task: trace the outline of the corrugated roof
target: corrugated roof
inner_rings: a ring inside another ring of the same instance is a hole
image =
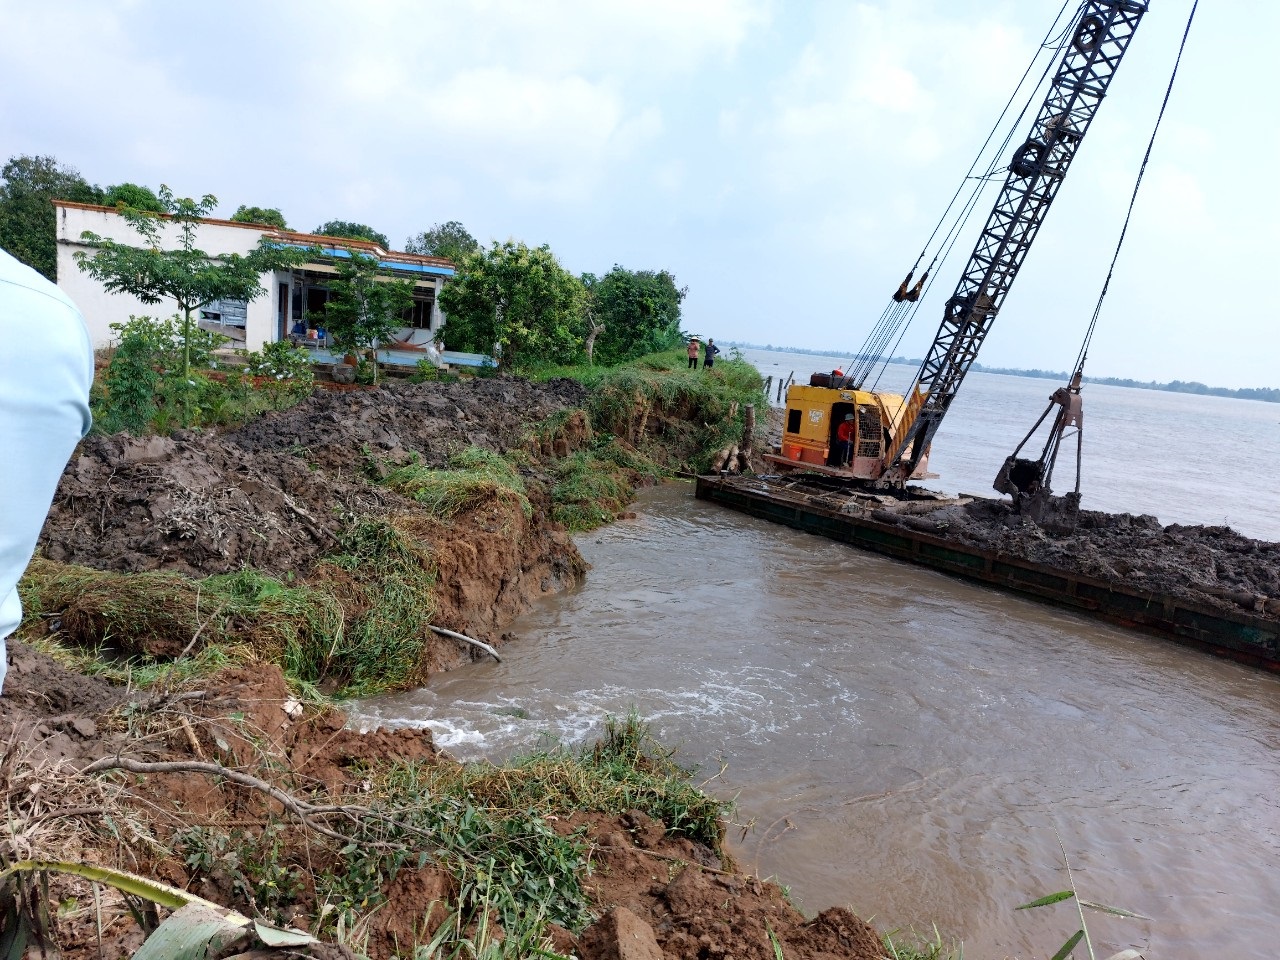
[[[344,251],[355,251],[377,257],[380,266],[412,272],[452,275],[457,266],[449,259],[386,249],[374,242],[349,238],[341,238],[281,229],[265,224],[257,224],[213,218],[200,218],[198,222],[214,225],[250,229],[268,236],[273,236],[290,245],[327,248],[333,254],[342,256]],[[54,199],[53,206],[116,213],[116,207]]]

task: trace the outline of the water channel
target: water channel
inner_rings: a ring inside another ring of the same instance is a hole
[[[738,803],[733,849],[742,865],[785,881],[806,911],[847,904],[883,928],[932,925],[963,941],[966,958],[1047,957],[1079,924],[1069,905],[1018,913],[1015,905],[1067,886],[1060,837],[1083,897],[1143,914],[1149,921],[1089,916],[1099,957],[1130,946],[1158,958],[1259,957],[1273,953],[1274,909],[1280,895],[1280,678],[695,501],[686,482],[643,493],[637,516],[579,539],[592,571],[583,587],[541,604],[513,626],[520,639],[504,648],[504,663],[481,663],[434,679],[429,688],[365,704],[358,720],[428,725],[440,744],[460,756],[498,758],[550,738],[576,743],[597,733],[603,715],[636,709],[711,782],[707,789]],[[1148,512],[1189,522],[1231,522],[1254,536],[1277,536],[1276,496],[1241,511],[1227,490],[1188,502],[1176,460],[1186,438],[1169,433],[1158,452],[1117,443],[1121,456],[1095,457],[1092,507]],[[1146,392],[1114,388],[1122,405],[1094,418],[1138,436],[1208,409],[1235,424],[1242,403],[1259,424],[1280,419],[1270,405],[1187,397],[1154,405]],[[1047,398],[1046,381],[975,390],[986,408],[947,424],[988,444],[1009,390]],[[978,485],[951,456],[960,489]],[[1097,480],[1130,476],[1136,468],[1143,485]]]

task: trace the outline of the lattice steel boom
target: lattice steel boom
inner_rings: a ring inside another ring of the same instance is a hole
[[[905,482],[927,449],[994,320],[1039,229],[1147,7],[1145,0],[1086,0],[1074,24],[1074,32],[1028,139],[1012,153],[1006,181],[953,296],[946,303],[943,320],[917,377],[903,417],[886,452],[886,481]]]

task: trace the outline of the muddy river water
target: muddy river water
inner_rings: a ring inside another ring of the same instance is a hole
[[[1260,957],[1274,954],[1280,886],[1280,678],[698,502],[685,482],[644,493],[635,518],[578,540],[592,570],[584,587],[543,603],[513,626],[519,639],[503,648],[504,663],[479,663],[438,678],[426,689],[362,705],[363,719],[429,725],[440,743],[461,757],[501,757],[551,738],[574,743],[597,733],[603,715],[636,709],[711,782],[707,789],[738,803],[732,849],[743,866],[783,879],[806,911],[847,904],[885,929],[914,926],[962,939],[966,958],[1048,957],[1079,924],[1070,904],[1019,913],[1017,904],[1068,886],[1059,837],[1083,897],[1143,914],[1144,920],[1088,916],[1099,957],[1133,946],[1150,958]],[[1176,503],[1185,521],[1220,522],[1230,499],[1190,508],[1158,482],[1135,507],[1165,516]],[[1235,521],[1247,533],[1275,538],[1270,503]]]

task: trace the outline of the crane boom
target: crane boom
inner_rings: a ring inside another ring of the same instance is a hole
[[[885,452],[886,481],[901,482],[909,478],[924,455],[1002,305],[1148,5],[1146,0],[1086,0],[1074,25],[1074,32],[1028,139],[1012,154],[1006,181],[952,297],[946,303],[942,323],[917,376],[905,410]]]

